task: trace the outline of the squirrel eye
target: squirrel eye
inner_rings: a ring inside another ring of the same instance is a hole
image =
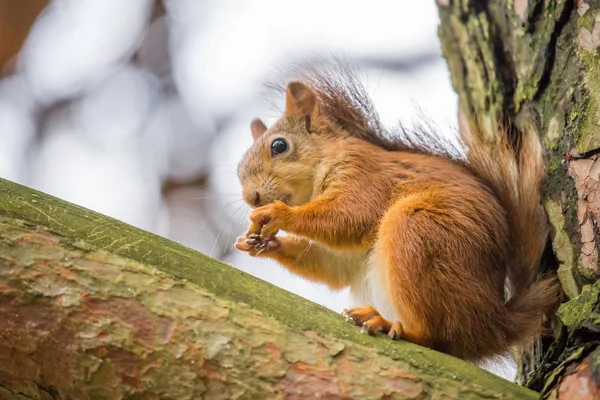
[[[288,143],[283,139],[279,138],[274,140],[271,145],[271,155],[274,156],[281,154],[287,151],[288,149]]]

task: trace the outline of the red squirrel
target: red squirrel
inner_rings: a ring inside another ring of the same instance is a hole
[[[468,151],[466,159],[456,157],[442,147],[440,138],[423,130],[413,131],[413,136],[395,135],[383,127],[364,88],[351,73],[322,74],[314,71],[303,81],[292,81],[286,86],[284,115],[268,129],[258,118],[251,122],[252,144],[237,167],[245,202],[253,208],[248,234],[238,238],[234,247],[253,256],[271,258],[295,274],[338,290],[350,286],[350,293],[362,307],[345,310],[344,315],[369,333],[383,332],[391,338],[405,340],[473,362],[507,354],[514,346],[524,345],[541,333],[544,314],[557,301],[559,288],[554,277],[541,277],[540,262],[548,237],[548,222],[540,200],[544,168],[543,152],[536,129],[522,130],[518,146],[510,146],[501,127],[486,130],[472,123],[460,133]],[[276,236],[279,230],[287,232],[288,236]]]

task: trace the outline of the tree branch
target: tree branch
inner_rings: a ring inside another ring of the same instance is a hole
[[[140,399],[253,398],[472,398],[535,399],[535,393],[454,358],[410,344],[362,335],[335,313],[185,247],[75,205],[0,179],[0,356],[0,398],[105,399],[132,398]]]

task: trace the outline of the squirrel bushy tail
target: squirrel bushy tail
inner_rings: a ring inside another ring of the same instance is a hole
[[[544,158],[538,132],[533,123],[521,131],[514,145],[509,144],[509,132],[484,132],[474,124],[466,121],[461,113],[461,137],[468,150],[467,163],[469,169],[492,188],[506,212],[511,233],[511,258],[507,266],[509,299],[506,304],[507,311],[506,340],[512,344],[520,338],[531,338],[541,331],[543,322],[539,317],[552,308],[558,299],[559,288],[555,278],[541,276],[541,260],[548,241],[548,225],[545,212],[541,204],[541,188],[544,175]],[[495,125],[492,129],[502,129]]]

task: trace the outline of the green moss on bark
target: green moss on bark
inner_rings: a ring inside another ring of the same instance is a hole
[[[553,247],[560,264],[557,273],[563,288],[568,296],[572,298],[578,295],[579,289],[574,273],[575,266],[574,262],[575,254],[574,248],[566,231],[565,220],[560,202],[557,201],[547,200],[544,205],[548,213],[549,220],[554,228],[552,234]]]
[[[596,284],[584,286],[581,294],[575,297],[571,300],[561,305],[557,313],[564,325],[573,330],[574,329],[588,323],[594,324],[595,321],[600,315],[594,312],[599,301],[600,291],[600,281],[594,283]]]
[[[599,122],[600,116],[598,107],[600,98],[600,75],[597,67],[600,60],[598,53],[600,42],[600,21],[600,2],[595,0],[585,2],[589,7],[586,11],[578,16],[576,26],[577,31],[574,46],[579,62],[578,66],[583,78],[577,83],[581,93],[578,104],[580,121],[574,134],[578,150],[583,153],[596,149],[600,146],[600,139]]]

